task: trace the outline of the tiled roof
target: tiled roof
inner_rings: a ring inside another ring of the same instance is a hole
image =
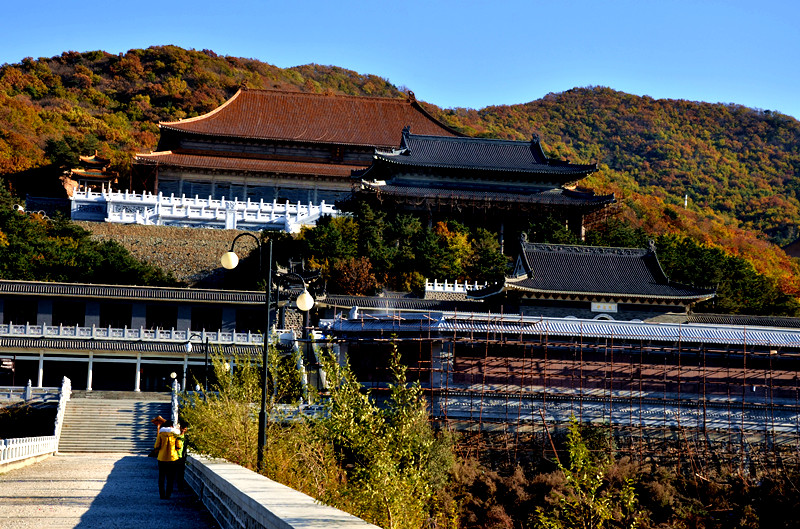
[[[234,157],[196,155],[164,151],[147,154],[136,154],[135,163],[146,164],[152,164],[180,168],[191,168],[243,172],[283,174],[311,174],[338,177],[349,177],[355,166],[349,165],[314,163]]]
[[[645,249],[596,247],[529,243],[522,242],[524,265],[529,274],[506,281],[506,289],[545,293],[644,297],[675,301],[707,299],[714,296],[714,292],[673,283],[665,275],[654,251]]]
[[[35,349],[81,351],[88,350],[96,352],[134,352],[173,353],[182,356],[186,353],[186,343],[154,342],[147,341],[97,340],[63,339],[18,337],[0,337],[0,347],[12,349]],[[225,344],[224,349],[226,354],[238,354],[249,355],[260,354],[263,348],[259,345]]]
[[[397,147],[400,131],[408,125],[416,132],[450,136],[459,134],[432,118],[414,99],[399,99],[335,95],[269,90],[240,89],[232,98],[215,110],[204,115],[175,122],[161,122],[160,127],[194,134],[261,139],[275,139],[302,142],[328,143],[382,147]]]
[[[265,292],[255,291],[235,291],[158,287],[124,286],[86,284],[74,283],[55,283],[30,281],[0,280],[0,294],[16,294],[39,295],[78,298],[102,298],[142,300],[183,301],[241,304],[265,304]]]
[[[550,176],[569,176],[574,180],[596,171],[596,164],[575,164],[549,159],[544,155],[537,136],[530,142],[480,138],[450,137],[416,134],[411,134],[409,130],[404,130],[400,149],[391,153],[375,153],[376,160],[391,164],[407,166],[458,169],[462,170],[543,174]]]
[[[464,200],[488,203],[522,203],[573,206],[595,206],[609,204],[615,202],[615,195],[595,195],[590,192],[582,192],[556,188],[536,193],[526,194],[464,189],[445,189],[429,187],[416,187],[392,185],[379,185],[364,183],[362,187],[384,195],[424,199],[455,200]]]
[[[348,309],[354,307],[369,309],[384,309],[390,311],[400,310],[421,311],[431,311],[454,310],[468,311],[485,310],[485,306],[482,301],[468,300],[440,300],[405,297],[400,298],[394,297],[363,296],[334,295],[330,294],[316,301],[321,304],[342,309]]]

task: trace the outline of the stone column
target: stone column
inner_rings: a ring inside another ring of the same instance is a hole
[[[137,353],[136,362],[135,382],[134,387],[134,391],[139,392],[141,391],[140,387],[141,381],[141,353]]]
[[[93,365],[93,352],[90,352],[88,357],[87,380],[87,384],[86,391],[92,391],[92,387]]]
[[[39,355],[38,370],[38,374],[37,387],[41,388],[42,386],[43,388],[43,369],[44,351],[40,351]]]

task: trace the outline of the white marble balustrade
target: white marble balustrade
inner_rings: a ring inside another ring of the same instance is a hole
[[[297,234],[303,226],[313,226],[321,216],[336,216],[340,213],[334,206],[323,201],[318,204],[308,203],[272,202],[231,199],[219,199],[155,194],[106,191],[76,190],[71,198],[71,218],[75,220],[150,225],[162,225],[250,230],[275,229]]]
[[[110,327],[52,326],[45,325],[17,324],[12,323],[6,324],[0,324],[0,337],[51,338],[80,339],[96,339],[126,341],[147,341],[185,343],[191,341],[195,343],[203,343],[207,339],[209,343],[225,345],[235,344],[242,345],[262,345],[264,336],[260,333],[228,331],[219,330],[211,332],[206,331],[196,332],[186,329],[182,330],[176,329],[114,328]]]

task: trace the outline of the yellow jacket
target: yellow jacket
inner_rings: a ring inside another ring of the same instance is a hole
[[[154,448],[159,450],[158,451],[157,461],[177,461],[180,457],[180,451],[182,447],[182,441],[178,436],[175,429],[171,428],[161,428],[157,437]]]

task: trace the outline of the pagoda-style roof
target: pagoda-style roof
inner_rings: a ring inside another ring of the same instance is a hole
[[[543,174],[577,180],[597,170],[596,164],[573,164],[563,161],[547,158],[542,149],[538,136],[534,135],[530,142],[495,139],[460,137],[450,137],[411,133],[409,128],[404,128],[400,148],[391,152],[376,152],[375,161],[409,167],[466,170],[470,171],[505,172],[536,174]]]
[[[94,169],[90,169],[86,170],[82,169],[70,169],[70,176],[74,179],[79,179],[83,180],[92,179],[100,181],[105,181],[112,180],[117,178],[117,172],[110,172]]]
[[[654,249],[600,247],[528,243],[524,241],[514,277],[506,278],[504,285],[473,293],[476,298],[485,297],[505,291],[516,291],[536,297],[569,296],[584,298],[601,298],[618,301],[644,301],[671,302],[682,305],[712,298],[715,294],[714,290],[701,289],[676,283],[669,280],[661,267]]]
[[[98,156],[98,152],[96,149],[93,155],[85,156],[79,156],[80,163],[84,166],[97,167],[104,167],[109,166],[112,160]]]
[[[403,201],[422,204],[433,201],[437,202],[488,207],[523,207],[527,205],[568,206],[594,209],[611,204],[615,202],[615,194],[596,195],[591,191],[581,191],[558,188],[528,193],[494,191],[490,188],[484,189],[445,189],[433,187],[423,187],[370,183],[363,182],[361,188],[374,192],[379,200],[387,198],[397,201]]]
[[[191,170],[272,174],[297,174],[301,175],[310,174],[337,177],[349,177],[354,166],[338,164],[301,162],[253,158],[199,155],[168,151],[146,154],[137,154],[134,161],[139,164],[149,164]]]
[[[411,94],[405,99],[338,95],[274,90],[257,90],[242,88],[232,98],[216,109],[204,115],[175,122],[161,122],[161,130],[172,130],[187,134],[222,137],[366,146],[389,148],[397,147],[397,132],[409,125],[421,133],[454,136],[460,134],[439,122],[426,112]]]

